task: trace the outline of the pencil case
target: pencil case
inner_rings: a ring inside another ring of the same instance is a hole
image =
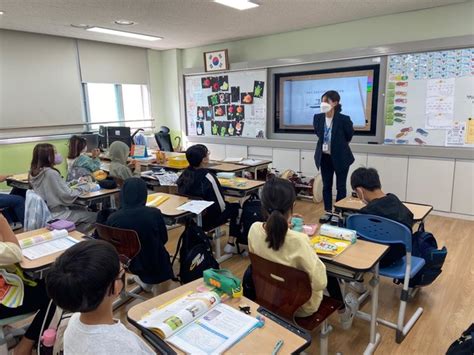
[[[229,270],[225,269],[206,269],[203,273],[204,282],[209,285],[213,286],[227,294],[232,297],[236,298],[242,296],[241,280],[233,275]]]
[[[72,231],[76,229],[75,225],[73,222],[61,219],[55,219],[57,220],[52,220],[47,222],[45,227],[49,230],[63,230]]]

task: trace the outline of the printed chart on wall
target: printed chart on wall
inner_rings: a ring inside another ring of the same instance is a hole
[[[250,138],[265,138],[266,120],[266,82],[267,74],[266,70],[253,70],[249,71],[229,72],[212,75],[189,76],[185,77],[185,100],[188,135],[193,136],[245,137]]]
[[[385,113],[385,144],[403,144],[464,147],[474,147],[474,48],[399,55],[390,56],[387,83]]]

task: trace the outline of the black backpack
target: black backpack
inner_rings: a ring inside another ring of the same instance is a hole
[[[474,322],[470,327],[463,332],[460,338],[453,342],[446,352],[446,355],[469,355],[474,354]]]
[[[432,233],[426,232],[423,225],[421,225],[417,232],[412,236],[412,255],[418,257],[425,259],[425,264],[422,268],[410,282],[409,287],[420,287],[429,285],[441,274],[443,265],[447,255],[447,251],[446,247],[439,249],[435,238]]]
[[[180,268],[178,276],[181,283],[185,284],[200,278],[203,276],[203,271],[210,268],[219,269],[219,265],[213,255],[210,240],[203,230],[192,220],[188,220],[186,223],[185,229],[181,235],[178,242],[176,251],[171,264],[173,265],[179,253],[180,264]]]
[[[244,203],[242,207],[242,211],[239,224],[240,228],[239,235],[237,241],[240,244],[248,245],[248,234],[251,227],[255,222],[262,222],[264,221],[261,210],[262,208],[261,202],[257,194],[252,194]]]

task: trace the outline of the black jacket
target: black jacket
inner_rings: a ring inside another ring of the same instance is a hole
[[[227,206],[222,188],[216,176],[207,169],[200,168],[196,169],[188,168],[181,175],[177,182],[179,193],[188,196],[200,198],[207,201],[212,201],[215,203],[207,208],[203,214],[203,225],[204,231],[215,227],[221,216],[225,211]]]
[[[353,124],[349,116],[339,113],[335,113],[333,119],[331,137],[331,145],[330,150],[333,163],[336,172],[346,170],[354,161],[354,157],[349,146],[349,145],[354,133]],[[322,153],[322,147],[324,134],[325,118],[325,114],[323,113],[314,115],[313,126],[318,139],[318,141],[314,157],[317,168],[320,169]]]
[[[170,279],[174,277],[170,261],[170,256],[164,245],[168,242],[167,229],[162,214],[158,208],[146,207],[147,191],[146,184],[141,178],[130,178],[125,181],[121,191],[121,208],[110,216],[105,223],[109,226],[133,230],[137,232],[141,245],[140,253],[131,261],[130,270],[133,274],[138,275],[143,282],[151,284],[156,284]]]

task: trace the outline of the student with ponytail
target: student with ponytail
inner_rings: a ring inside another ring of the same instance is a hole
[[[316,166],[321,172],[323,187],[323,194],[324,206],[326,213],[320,220],[321,224],[329,221],[332,210],[332,192],[334,173],[336,176],[336,185],[337,191],[336,202],[346,197],[346,181],[350,165],[355,161],[349,145],[354,133],[353,124],[350,117],[341,113],[342,109],[340,102],[341,98],[337,91],[330,90],[323,94],[321,98],[321,113],[315,114],[313,124],[315,132],[318,138],[315,154],[315,162]]]
[[[215,175],[206,168],[209,163],[209,157],[210,153],[206,146],[201,144],[190,146],[186,151],[186,157],[189,163],[189,167],[182,172],[177,182],[178,189],[178,193],[188,196],[201,198],[208,201],[212,201],[215,203],[207,208],[203,215],[203,230],[208,231],[221,225],[229,221],[229,240],[223,251],[227,253],[237,253],[236,238],[239,232],[237,221],[239,213],[239,203],[226,203],[221,185]]]
[[[264,185],[261,195],[262,210],[266,223],[258,222],[254,223],[250,229],[248,237],[250,252],[270,261],[295,268],[306,272],[309,276],[311,282],[312,292],[311,298],[297,310],[296,316],[303,317],[311,315],[318,310],[323,297],[323,291],[326,287],[331,297],[344,301],[337,279],[326,274],[326,268],[313,249],[307,235],[290,229],[290,223],[296,198],[294,187],[288,180],[273,178]],[[350,328],[354,316],[357,310],[357,298],[350,292],[346,297],[345,305],[339,310],[342,327],[346,329]],[[253,285],[250,275],[252,270],[249,268],[246,272],[244,278],[244,292],[250,291],[248,295],[244,293],[246,297],[252,297]]]

